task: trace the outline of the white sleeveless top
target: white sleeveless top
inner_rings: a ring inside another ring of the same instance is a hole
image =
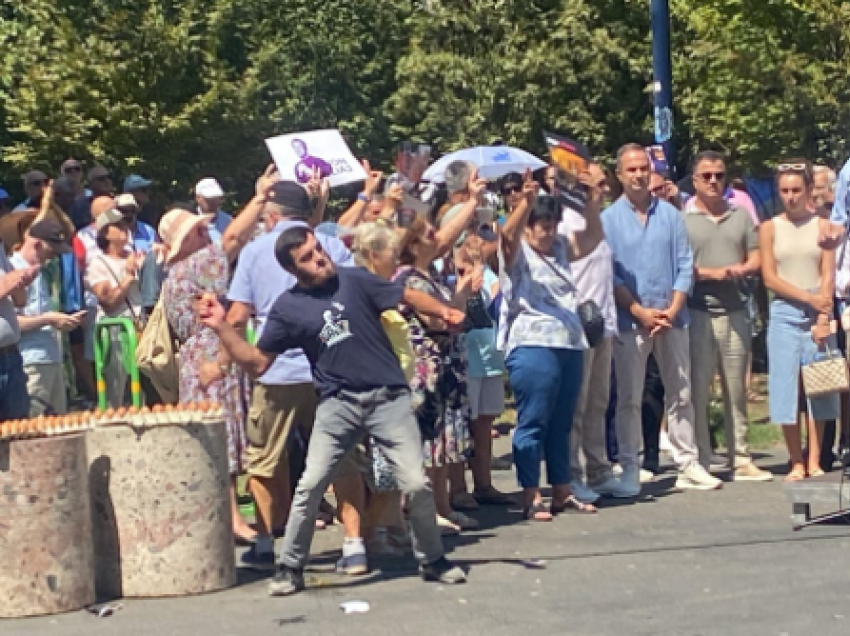
[[[568,246],[563,238],[557,237],[551,257],[540,255],[522,240],[515,264],[509,269],[505,267],[503,254],[500,248],[500,284],[503,298],[500,313],[497,347],[508,355],[518,346],[536,346],[560,349],[586,349],[588,345],[577,313],[578,297],[568,258]]]

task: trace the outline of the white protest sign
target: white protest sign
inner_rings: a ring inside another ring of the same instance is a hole
[[[367,175],[361,164],[354,157],[338,130],[326,129],[287,134],[267,139],[265,142],[283,180],[293,180],[305,185],[313,175],[314,169],[318,168],[323,178],[327,177],[332,187],[338,186],[365,179]]]

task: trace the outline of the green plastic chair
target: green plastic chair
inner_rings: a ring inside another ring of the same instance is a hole
[[[96,323],[94,337],[95,370],[99,410],[105,411],[108,406],[104,373],[105,364],[110,355],[112,343],[110,329],[116,327],[121,328],[120,339],[122,350],[123,366],[130,378],[130,382],[132,406],[142,408],[141,390],[139,373],[135,360],[137,341],[135,327],[130,318],[118,318],[104,318]]]

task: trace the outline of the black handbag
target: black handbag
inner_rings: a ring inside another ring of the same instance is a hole
[[[484,301],[483,295],[480,291],[469,296],[466,305],[466,317],[462,328],[465,332],[474,329],[484,329],[491,328],[493,324]]]

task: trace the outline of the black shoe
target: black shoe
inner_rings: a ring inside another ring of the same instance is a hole
[[[651,449],[647,449],[644,453],[644,458],[642,464],[642,468],[651,472],[656,475],[660,473],[660,460],[658,448],[653,448]]]
[[[243,553],[240,559],[240,566],[257,570],[266,571],[270,571],[274,570],[275,564],[275,555],[274,551],[262,553],[257,550],[256,544],[253,544],[248,550]]]
[[[296,569],[280,565],[277,570],[269,585],[268,591],[270,596],[287,596],[295,594],[305,589],[305,583],[302,568]]]
[[[440,582],[446,584],[458,584],[466,582],[466,573],[459,567],[454,565],[444,557],[442,557],[435,562],[428,564],[420,565],[419,570],[424,581]]]

